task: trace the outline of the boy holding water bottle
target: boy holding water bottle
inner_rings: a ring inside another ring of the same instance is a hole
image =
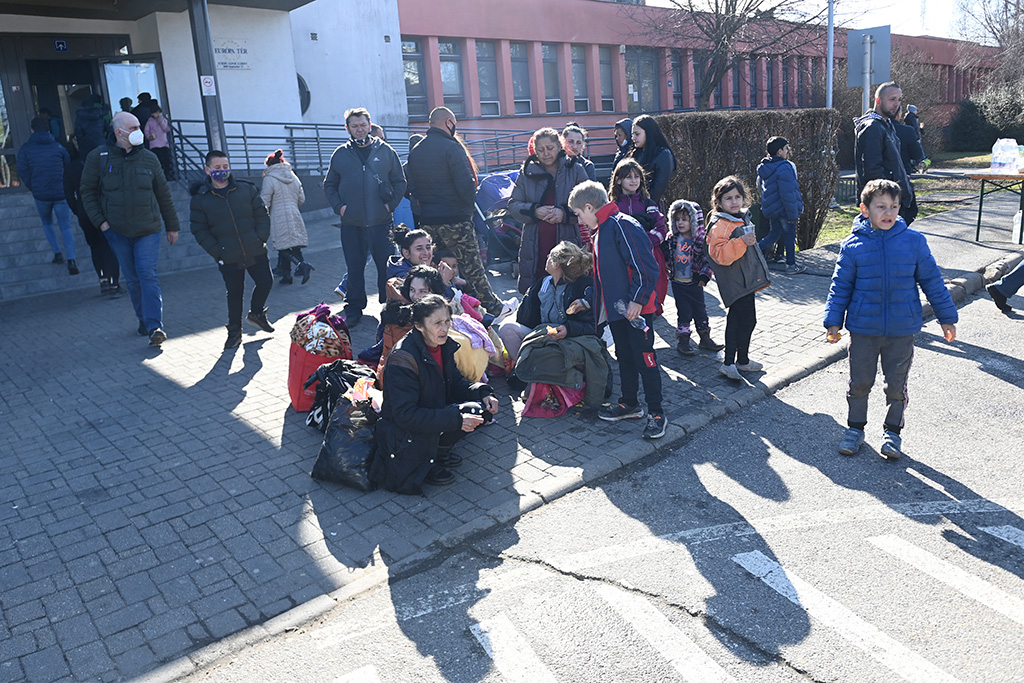
[[[610,203],[605,189],[598,182],[588,181],[575,186],[567,202],[581,223],[590,227],[593,236],[594,268],[596,286],[595,318],[599,324],[607,320],[613,338],[620,372],[621,395],[618,403],[602,408],[597,417],[607,421],[644,418],[645,411],[638,398],[639,385],[642,379],[647,408],[647,423],[643,433],[645,439],[659,439],[666,433],[667,423],[663,413],[661,377],[654,348],[653,324],[657,305],[655,287],[659,272],[649,237],[637,221],[620,211],[616,203]]]

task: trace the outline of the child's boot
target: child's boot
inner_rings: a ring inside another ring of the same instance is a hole
[[[696,350],[692,346],[690,341],[691,333],[682,333],[677,335],[677,345],[676,349],[678,354],[684,356],[692,356],[696,354]]]
[[[721,351],[725,346],[717,343],[711,338],[710,329],[706,329],[704,330],[697,330],[700,340],[698,346],[700,349],[712,351]]]

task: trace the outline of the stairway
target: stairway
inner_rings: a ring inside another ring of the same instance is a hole
[[[67,292],[69,296],[99,295],[99,283],[92,265],[89,248],[73,214],[72,225],[75,236],[77,263],[81,273],[76,276],[69,275],[66,266],[51,264],[53,254],[47,242],[31,194],[24,192],[4,192],[0,198],[0,302],[24,298],[46,293]],[[188,229],[190,195],[180,183],[170,183],[172,193],[182,229],[177,243],[171,248],[164,241],[160,253],[159,272],[166,273],[214,265],[209,256],[195,241]]]

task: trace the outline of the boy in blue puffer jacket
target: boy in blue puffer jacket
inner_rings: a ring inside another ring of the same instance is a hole
[[[788,141],[784,137],[776,136],[769,139],[766,144],[767,156],[761,160],[757,168],[758,184],[761,195],[761,212],[770,221],[770,232],[758,244],[763,253],[768,254],[781,238],[785,253],[787,274],[797,274],[805,269],[795,263],[795,246],[797,222],[804,205],[798,183],[795,164],[789,160],[790,148]]]
[[[908,227],[899,215],[901,190],[894,181],[878,179],[867,182],[861,194],[860,215],[855,219],[852,234],[842,241],[826,304],[825,325],[829,343],[838,343],[843,322],[852,335],[849,350],[850,378],[848,392],[848,427],[838,447],[840,454],[854,455],[863,444],[869,393],[874,381],[880,356],[888,408],[885,420],[881,454],[892,461],[902,456],[900,433],[907,401],[907,379],[913,355],[914,335],[922,328],[922,310],[918,286],[923,290],[935,313],[947,341],[952,342],[956,336],[957,311],[924,236]]]

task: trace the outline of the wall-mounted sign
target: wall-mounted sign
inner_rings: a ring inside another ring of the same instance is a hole
[[[68,45],[68,41],[65,39],[54,39],[53,42],[55,51],[60,52],[68,52],[69,48]]]
[[[201,95],[204,96],[215,96],[216,94],[215,78],[211,75],[200,75]]]
[[[247,40],[234,40],[214,39],[213,45],[216,68],[220,70],[249,70],[250,68]]]

